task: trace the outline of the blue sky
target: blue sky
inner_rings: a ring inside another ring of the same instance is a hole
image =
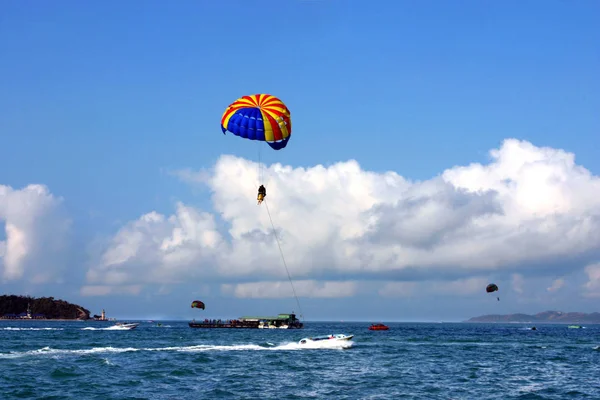
[[[36,295],[51,295],[77,301],[95,310],[102,306],[121,316],[198,316],[180,308],[192,300],[190,279],[169,295],[153,296],[151,289],[132,296],[81,296],[87,270],[97,265],[111,238],[125,225],[152,211],[168,216],[175,212],[177,201],[203,211],[224,213],[225,204],[215,204],[209,195],[222,189],[218,182],[208,186],[179,179],[177,171],[211,169],[224,153],[256,161],[257,145],[230,135],[223,136],[218,125],[225,106],[244,94],[271,93],[282,99],[292,111],[293,133],[288,147],[278,152],[262,149],[263,162],[308,168],[356,159],[363,173],[393,171],[407,179],[428,182],[452,167],[491,162],[490,149],[499,149],[508,137],[575,154],[576,163],[598,176],[600,167],[596,149],[600,147],[600,59],[598,18],[600,11],[598,2],[487,2],[465,1],[461,3],[388,1],[373,2],[341,1],[261,1],[105,3],[62,2],[61,6],[29,2],[3,3],[0,15],[0,132],[3,151],[0,157],[0,184],[19,191],[30,184],[44,184],[52,195],[62,198],[60,214],[71,221],[63,256],[63,283],[33,285],[27,275],[0,284],[1,291],[25,290]],[[308,319],[371,318],[375,308],[382,319],[456,319],[498,310],[468,299],[457,299],[441,312],[435,294],[420,300],[410,297],[392,301],[366,293],[344,298],[301,298]],[[207,300],[214,296],[215,311],[230,317],[261,311],[273,313],[272,299],[254,299],[249,303],[232,295],[201,293]],[[554,304],[516,302],[507,312],[593,307],[588,300]],[[581,270],[599,260],[588,254],[566,249],[556,268]],[[598,188],[591,183],[577,199],[585,199]],[[217,274],[213,281],[226,284],[230,278]],[[338,267],[336,279],[353,274]],[[220,231],[227,231],[228,221],[218,221]],[[10,225],[9,216],[7,210],[0,223]],[[259,212],[251,197],[249,212]],[[510,273],[520,272],[517,260]],[[578,257],[574,267],[564,267]],[[594,205],[584,213],[596,213]]]

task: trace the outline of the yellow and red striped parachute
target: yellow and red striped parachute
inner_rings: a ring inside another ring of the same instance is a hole
[[[279,150],[285,148],[291,136],[292,131],[291,114],[289,110],[283,102],[277,97],[267,94],[257,94],[241,97],[227,107],[221,119],[221,128],[224,134],[228,131],[239,137],[251,140],[266,141],[268,145],[275,150]]]

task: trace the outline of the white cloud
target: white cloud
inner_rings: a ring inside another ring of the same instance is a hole
[[[385,283],[382,288],[378,292],[380,296],[387,297],[411,297],[417,293],[421,293],[418,290],[420,286],[418,282],[410,282],[401,281],[397,282],[393,282]]]
[[[214,210],[227,225],[226,235],[211,215],[179,203],[176,214],[169,217],[152,212],[128,224],[118,232],[102,257],[88,273],[88,282],[96,284],[141,284],[213,279],[254,281],[283,280],[287,278],[271,228],[267,206],[277,230],[289,269],[295,280],[358,280],[364,277],[392,280],[457,280],[474,278],[461,283],[466,290],[472,291],[484,281],[476,277],[503,272],[511,273],[517,268],[524,274],[547,262],[558,262],[576,256],[585,257],[600,250],[600,179],[576,164],[573,155],[562,150],[537,147],[527,142],[509,139],[499,148],[490,152],[491,160],[487,165],[475,164],[450,168],[437,177],[421,182],[412,182],[393,172],[377,173],[362,170],[356,161],[341,162],[328,167],[296,168],[275,164],[264,170],[267,202],[258,207],[255,200],[258,183],[256,163],[232,156],[222,156],[211,171],[195,175],[189,171],[180,174],[186,181],[207,184],[211,190]],[[409,291],[410,285],[386,288],[385,293]],[[519,281],[520,277],[513,277],[513,289],[522,291]],[[243,293],[253,293],[253,286],[237,286]]]
[[[459,295],[485,294],[485,288],[489,282],[485,279],[481,278],[469,278],[465,279],[461,279],[447,282],[441,281],[435,281],[429,285],[431,291],[438,294]]]
[[[8,186],[0,185],[0,228],[4,223],[5,240],[0,242],[0,269],[4,283],[22,279],[35,284],[43,283],[55,279],[59,279],[65,265],[65,253],[67,242],[67,234],[70,227],[70,222],[61,212],[62,199],[52,195],[46,186],[40,185],[29,185],[23,189],[17,190]]]
[[[523,276],[520,274],[512,274],[512,286],[513,290],[517,293],[522,294],[524,290],[524,284],[525,284]]]
[[[437,280],[429,280],[422,282],[391,282],[385,283],[379,291],[380,295],[386,297],[402,297],[425,296],[433,295],[438,296],[448,295],[453,296],[468,296],[476,294],[485,295],[485,288],[489,282],[483,278],[467,278],[447,281]]]
[[[221,235],[215,230],[214,218],[210,214],[200,212],[182,204],[178,204],[176,214],[168,218],[155,212],[149,213],[123,227],[113,238],[109,248],[103,253],[102,258],[96,266],[88,271],[87,280],[92,284],[122,285],[133,282],[138,283],[158,283],[163,284],[184,282],[190,278],[205,278],[213,266],[212,259],[221,251],[222,243]]]
[[[600,297],[600,263],[595,263],[585,267],[584,270],[588,277],[588,281],[582,286],[585,290],[584,296],[595,298]]]
[[[289,281],[265,281],[263,282],[257,282],[237,284],[225,284],[221,285],[221,291],[226,294],[232,294],[238,298],[282,298],[293,297],[293,292]],[[297,296],[302,297],[325,298],[337,298],[350,297],[357,293],[357,282],[343,282],[330,281],[322,282],[302,280],[294,282],[294,289]]]
[[[552,292],[558,291],[560,289],[564,286],[565,282],[566,281],[562,278],[561,278],[554,280],[551,286],[547,288],[547,291]]]
[[[83,296],[97,296],[116,295],[120,294],[131,295],[138,295],[142,289],[142,285],[127,285],[119,286],[97,285],[89,285],[87,286],[83,286],[80,290],[80,294]]]

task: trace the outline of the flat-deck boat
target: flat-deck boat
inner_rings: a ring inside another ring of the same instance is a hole
[[[303,323],[298,320],[295,314],[291,313],[292,314],[280,314],[275,317],[247,316],[232,320],[212,320],[206,319],[203,321],[193,321],[188,323],[189,327],[194,328],[222,328],[245,329],[299,329],[303,328]]]

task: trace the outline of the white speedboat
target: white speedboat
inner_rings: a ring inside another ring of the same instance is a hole
[[[140,323],[116,323],[114,326],[119,328],[131,330],[136,328],[139,324]]]
[[[329,335],[317,336],[308,338],[304,338],[299,341],[300,345],[324,341],[348,341],[352,339],[354,335],[336,334],[331,334]]]

